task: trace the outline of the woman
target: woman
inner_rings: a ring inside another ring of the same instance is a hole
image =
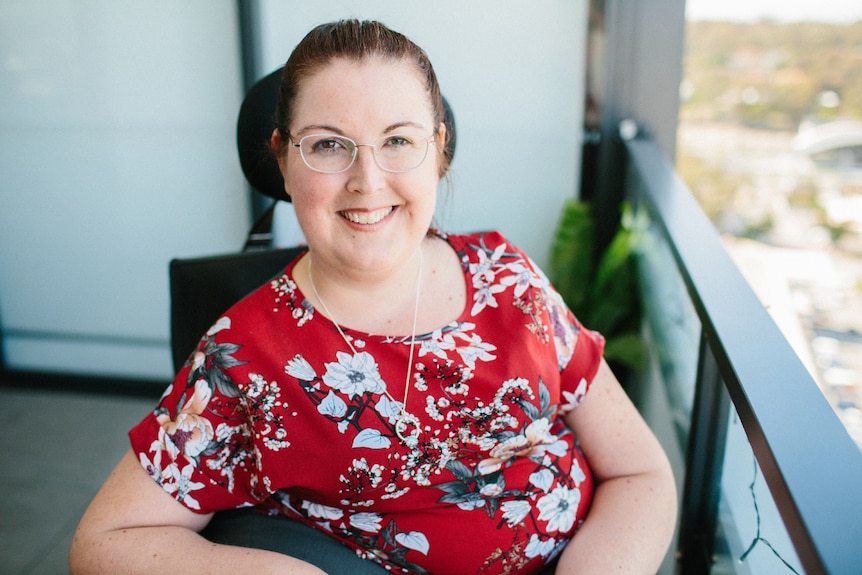
[[[667,549],[676,515],[673,480],[665,454],[601,358],[603,338],[581,326],[532,262],[500,234],[449,235],[430,229],[438,181],[447,171],[446,134],[439,86],[427,56],[406,38],[375,22],[344,21],[315,28],[296,48],[284,69],[272,145],[309,248],[281,276],[229,310],[208,332],[155,411],[130,433],[133,447],[101,489],[80,523],[69,558],[73,572],[206,572],[305,573],[378,571],[413,573],[655,573]],[[276,519],[274,525],[308,526],[354,551],[336,571],[327,560],[331,548],[323,544],[263,545],[247,539],[248,547],[215,543],[199,535],[216,511],[251,506]]]

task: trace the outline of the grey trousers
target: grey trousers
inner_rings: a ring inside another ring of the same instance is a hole
[[[217,512],[212,520],[201,534],[212,542],[251,548],[263,549],[289,555],[315,565],[330,575],[391,575],[391,572],[372,561],[363,559],[357,556],[354,551],[319,530],[307,526],[299,522],[281,517],[268,517],[250,509]],[[553,575],[555,568],[552,563],[541,575]],[[435,575],[464,575],[455,568],[450,572]]]
[[[321,531],[307,526],[299,522],[282,517],[268,517],[249,508],[219,512],[215,514],[212,520],[201,534],[209,540],[218,543],[278,552],[303,560],[316,566],[331,575],[349,574],[354,575],[391,575],[391,573],[376,563],[358,557],[354,551]]]

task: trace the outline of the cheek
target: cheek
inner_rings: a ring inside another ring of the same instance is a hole
[[[327,189],[326,182],[316,173],[309,170],[304,166],[299,166],[292,162],[288,164],[287,170],[285,175],[286,189],[294,202],[306,203],[320,198],[324,196]]]
[[[423,177],[419,177],[407,184],[406,189],[409,191],[411,203],[416,206],[421,206],[422,211],[433,212],[435,208],[437,199],[437,187],[439,180],[436,176],[436,166]]]

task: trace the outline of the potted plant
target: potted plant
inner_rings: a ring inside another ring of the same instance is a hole
[[[565,204],[552,246],[549,274],[553,283],[577,318],[587,327],[602,333],[606,340],[605,357],[610,364],[618,369],[640,371],[644,365],[646,350],[640,331],[641,311],[635,256],[638,235],[631,206],[624,202],[620,226],[610,244],[600,252],[596,242],[594,221],[589,203],[577,200],[568,200]]]

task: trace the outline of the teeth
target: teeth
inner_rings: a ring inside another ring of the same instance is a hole
[[[375,224],[383,219],[392,212],[393,208],[392,206],[371,212],[353,212],[345,211],[341,213],[345,218],[354,223],[366,225]]]

